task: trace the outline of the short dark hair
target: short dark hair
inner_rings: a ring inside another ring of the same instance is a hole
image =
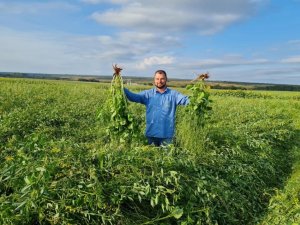
[[[161,74],[165,75],[165,76],[167,80],[167,75],[166,71],[162,70],[157,70],[154,74],[155,77],[155,74],[158,74],[156,73]]]

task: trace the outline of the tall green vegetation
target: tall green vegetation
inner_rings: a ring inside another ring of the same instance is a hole
[[[113,98],[110,86],[104,84],[37,80],[7,79],[0,79],[0,224],[117,224],[124,225],[147,224],[254,224],[262,219],[267,209],[275,188],[282,188],[291,170],[291,149],[298,148],[297,133],[299,117],[299,99],[271,92],[272,98],[260,98],[229,96],[224,97],[211,92],[211,105],[213,109],[205,121],[205,126],[191,127],[191,123],[185,123],[186,107],[179,108],[176,143],[165,148],[159,148],[143,145],[141,139],[131,145],[127,145],[107,135],[107,128],[112,124],[112,117],[107,113],[97,120],[98,108],[107,107],[107,98]],[[128,110],[139,119],[144,112],[144,106],[127,104]],[[290,216],[289,223],[300,223],[296,216]],[[297,214],[297,207],[292,213]],[[189,94],[193,95],[190,89]]]

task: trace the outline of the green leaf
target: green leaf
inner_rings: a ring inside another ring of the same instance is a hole
[[[45,172],[47,170],[43,167],[37,167],[36,170],[41,172]]]
[[[179,208],[175,208],[172,212],[173,217],[177,219],[181,218],[183,214],[183,209]]]
[[[31,182],[28,177],[27,175],[24,179],[24,180],[27,185],[31,184]]]

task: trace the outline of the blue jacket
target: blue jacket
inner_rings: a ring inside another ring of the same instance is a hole
[[[128,99],[131,101],[143,104],[146,106],[146,129],[145,133],[146,137],[167,138],[173,138],[174,134],[175,122],[175,114],[177,105],[188,105],[189,101],[188,97],[182,94],[175,90],[172,90],[168,88],[162,93],[158,92],[155,88],[148,90],[146,90],[136,94],[129,91],[128,89],[124,88],[124,91]]]

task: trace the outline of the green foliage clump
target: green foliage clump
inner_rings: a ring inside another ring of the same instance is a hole
[[[208,74],[204,74],[199,76],[199,78],[197,78],[195,83],[193,84],[188,85],[187,88],[190,92],[190,98],[189,96],[190,102],[186,109],[189,118],[188,120],[195,124],[197,126],[204,126],[205,121],[209,116],[212,109],[211,104],[212,101],[209,98],[210,94],[209,89],[210,91],[210,87],[205,83],[205,79],[209,78],[208,77]]]
[[[123,70],[115,65],[114,68],[115,72],[113,78],[111,82],[110,95],[106,100],[105,104],[101,106],[98,116],[99,119],[108,121],[108,125],[106,130],[107,138],[112,140],[113,142],[117,142],[121,144],[132,144],[140,138],[140,128],[138,125],[140,120],[132,114],[129,110],[127,99],[124,92],[123,81],[120,71]]]

